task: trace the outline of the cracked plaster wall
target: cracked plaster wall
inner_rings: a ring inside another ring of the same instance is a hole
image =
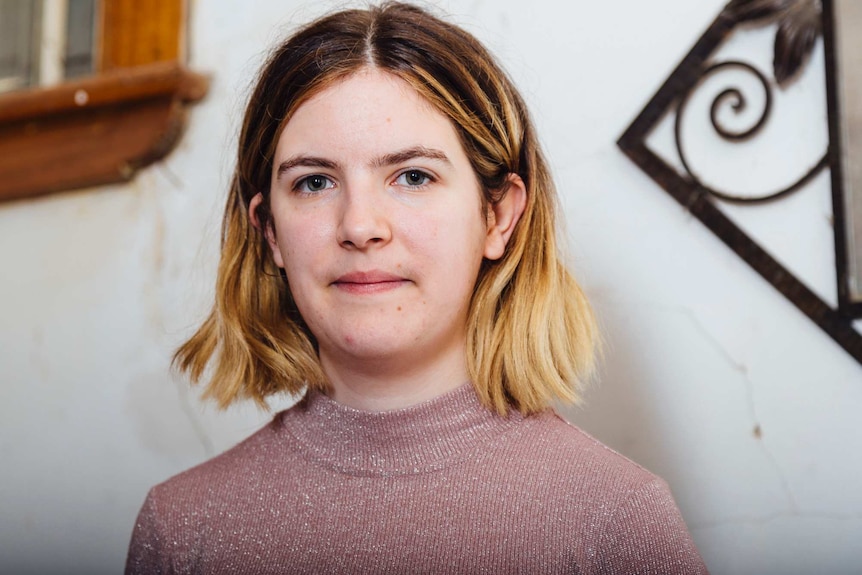
[[[498,53],[529,101],[561,190],[571,260],[595,305],[605,336],[605,358],[599,383],[589,392],[587,406],[565,414],[602,440],[668,480],[713,574],[852,573],[862,564],[862,553],[851,543],[862,538],[861,458],[862,370],[851,359],[618,152],[614,141],[721,8],[720,0],[622,0],[600,3],[490,1],[439,4]],[[4,269],[0,292],[0,462],[0,571],[13,573],[79,572],[107,573],[121,570],[131,525],[148,487],[232,445],[270,417],[250,405],[220,414],[167,369],[171,352],[203,314],[211,296],[221,209],[244,92],[267,47],[297,22],[320,12],[309,3],[254,3],[216,0],[191,3],[190,50],[192,68],[215,74],[209,98],[192,110],[188,132],[176,152],[129,183],[0,206],[0,258]],[[776,206],[778,216],[762,225],[766,236],[782,238],[783,207]],[[793,243],[802,264],[829,255]],[[798,115],[822,114],[799,105],[791,111]],[[811,194],[829,193],[822,177]]]

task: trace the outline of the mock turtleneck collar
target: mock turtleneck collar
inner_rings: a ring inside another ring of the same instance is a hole
[[[392,411],[370,412],[347,407],[318,392],[311,392],[297,406],[283,413],[282,422],[285,429],[292,435],[298,449],[314,462],[347,474],[385,476],[428,472],[445,467],[471,454],[484,442],[497,438],[522,417],[516,412],[504,418],[489,410],[480,403],[471,384],[467,384],[422,404]]]

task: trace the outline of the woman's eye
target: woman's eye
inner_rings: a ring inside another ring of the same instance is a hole
[[[397,184],[409,187],[420,187],[432,181],[432,177],[423,171],[419,170],[407,170],[398,176],[396,182]]]
[[[295,190],[300,192],[311,193],[318,192],[333,187],[334,183],[326,176],[314,174],[303,178],[296,183]]]

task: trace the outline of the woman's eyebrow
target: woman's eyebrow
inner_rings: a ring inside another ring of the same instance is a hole
[[[443,151],[422,146],[415,146],[387,154],[375,159],[371,164],[375,167],[383,167],[403,163],[415,159],[429,159],[439,161],[451,166],[451,162],[447,156]]]
[[[324,168],[332,170],[338,169],[338,164],[325,158],[310,156],[299,155],[291,157],[279,164],[277,171],[276,180],[280,179],[283,174],[294,167],[309,167]]]
[[[412,160],[421,158],[439,161],[451,166],[451,162],[446,154],[441,150],[419,146],[414,146],[375,158],[370,164],[374,167],[383,167],[398,164]],[[276,179],[280,179],[284,173],[296,167],[306,167],[323,168],[333,170],[339,169],[339,165],[333,161],[322,157],[298,155],[289,158],[278,165]]]

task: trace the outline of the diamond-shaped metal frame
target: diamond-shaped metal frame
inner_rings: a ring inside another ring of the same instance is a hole
[[[862,304],[851,302],[848,291],[848,259],[841,146],[841,130],[837,84],[834,13],[832,0],[821,0],[821,15],[826,69],[829,145],[824,161],[814,167],[805,180],[827,166],[831,173],[833,213],[839,307],[831,307],[805,285],[717,208],[710,192],[693,174],[682,175],[646,146],[646,139],[663,117],[683,100],[702,78],[711,65],[709,58],[741,21],[728,16],[730,6],[738,1],[730,3],[711,25],[616,143],[627,156],[718,237],[859,362],[862,363],[862,335],[853,328],[852,320],[862,314]]]

